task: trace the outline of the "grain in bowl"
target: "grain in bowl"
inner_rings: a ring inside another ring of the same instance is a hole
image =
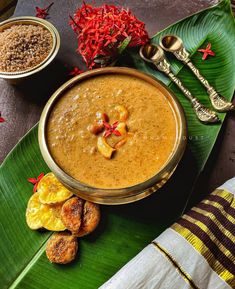
[[[0,71],[7,72],[16,72],[23,71],[31,69],[39,64],[45,60],[48,56],[52,49],[53,40],[51,34],[47,29],[42,26],[38,25],[26,24],[15,24],[0,32]]]
[[[48,66],[55,58],[59,50],[60,44],[60,37],[56,28],[49,22],[43,19],[31,16],[23,16],[19,17],[11,18],[0,23],[0,78],[4,79],[9,83],[15,85],[19,84],[23,81],[31,79],[32,75],[36,74]]]

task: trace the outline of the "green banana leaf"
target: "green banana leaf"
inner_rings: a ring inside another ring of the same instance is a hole
[[[178,35],[182,40],[193,61],[199,70],[207,79],[212,86],[222,95],[229,100],[232,98],[235,87],[235,51],[234,47],[235,41],[235,24],[234,19],[230,14],[230,1],[222,1],[219,5],[192,16],[169,27],[157,34],[152,38],[152,42],[158,44],[162,35],[171,34]],[[175,92],[181,103],[184,108],[188,124],[189,144],[191,150],[196,160],[199,173],[203,168],[213,147],[221,127],[221,124],[215,125],[203,125],[196,117],[190,103],[176,86],[167,77],[150,66],[141,60],[139,54],[135,50],[131,55],[135,67],[140,70],[156,77],[162,81]],[[166,54],[171,64],[173,72],[180,78],[188,89],[206,106],[212,109],[206,90],[189,69],[185,66],[171,54]],[[206,60],[202,60],[202,54],[196,50],[202,47],[205,48],[209,41],[212,45],[212,49],[215,53],[216,57],[210,57]],[[220,113],[219,116],[222,123],[225,117],[225,113]]]
[[[27,227],[25,220],[25,211],[28,200],[32,193],[32,186],[27,181],[27,177],[35,177],[41,172],[48,171],[39,151],[36,126],[30,131],[12,151],[1,166],[0,173],[0,288],[45,289],[74,289],[92,289],[97,288],[110,277],[180,215],[189,194],[187,190],[174,192],[174,188],[179,176],[177,172],[164,189],[144,200],[133,204],[113,207],[106,206],[102,207],[102,220],[98,229],[91,235],[80,240],[78,257],[73,263],[65,266],[50,264],[45,255],[45,243],[52,233],[32,231]],[[181,36],[194,61],[202,72],[221,94],[228,99],[232,98],[235,82],[235,24],[230,10],[229,1],[225,0],[216,6],[196,14],[173,25],[155,36],[152,41],[157,42],[161,34],[170,32]],[[221,125],[206,126],[199,123],[195,117],[189,104],[175,86],[170,83],[164,76],[153,70],[139,59],[137,52],[130,55],[137,68],[154,75],[169,85],[179,98],[185,110],[188,122],[190,139],[189,148],[194,155],[197,165],[194,176],[202,169],[210,153],[219,132]],[[171,60],[174,70],[192,92],[201,99],[204,104],[210,106],[205,91],[191,73],[172,57]],[[202,62],[200,54],[196,52],[199,47],[204,46],[210,41],[217,56]],[[186,181],[190,188],[193,180]],[[220,114],[221,120],[225,119],[224,114]]]

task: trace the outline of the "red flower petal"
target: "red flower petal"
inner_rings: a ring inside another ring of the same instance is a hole
[[[207,53],[212,56],[215,56],[215,53],[213,51],[209,50]]]
[[[206,45],[206,50],[210,50],[211,48],[211,43],[208,43],[207,47]]]
[[[112,128],[115,129],[117,127],[119,122],[117,121],[116,121],[112,124]]]
[[[37,180],[36,178],[29,178],[27,179],[28,181],[29,182],[33,184],[36,184]]]
[[[207,52],[204,52],[202,59],[205,60],[207,58],[208,54]]]
[[[6,122],[4,121],[6,120],[2,117],[0,117],[0,123]]]
[[[74,67],[69,73],[69,75],[74,76],[78,75],[84,72],[84,71],[79,69],[78,67]]]
[[[33,184],[34,185],[33,190],[34,194],[37,190],[37,187],[40,180],[44,177],[44,173],[40,173],[38,177],[36,178],[30,178],[26,179],[29,180],[27,181]]]
[[[106,138],[112,134],[111,131],[106,131],[104,134],[105,139]]]
[[[111,125],[105,121],[103,121],[103,125],[106,127],[104,128],[111,129]]]
[[[44,19],[50,14],[48,13],[51,7],[54,3],[53,1],[51,4],[44,8],[36,7],[35,6],[36,12],[36,17]]]
[[[121,136],[121,134],[118,130],[114,130],[113,133],[114,134],[117,136]]]
[[[40,174],[37,179],[38,183],[44,176],[44,173],[40,173]]]
[[[37,189],[38,183],[36,183],[33,188],[33,192],[36,193],[37,191]]]

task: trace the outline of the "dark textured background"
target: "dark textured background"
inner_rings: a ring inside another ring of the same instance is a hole
[[[14,87],[0,79],[0,111],[7,122],[0,124],[0,162],[2,162],[6,155],[19,140],[39,119],[43,107],[50,95],[64,82],[68,79],[68,74],[66,66],[83,66],[81,59],[75,52],[76,46],[76,38],[73,32],[67,24],[69,14],[73,14],[73,12],[77,6],[81,5],[81,1],[73,0],[56,0],[54,5],[51,10],[49,19],[58,29],[62,39],[61,48],[58,57],[52,66],[34,79],[20,86]],[[124,6],[128,6],[141,20],[145,22],[150,35],[152,35],[176,21],[216,3],[216,0],[196,0],[192,1],[178,0],[130,0],[128,1],[96,1],[97,5],[104,3],[112,3]],[[196,191],[202,191],[200,187],[203,187],[203,193],[207,193],[226,180],[235,175],[235,115],[229,115],[226,119],[214,149],[204,171],[199,180]],[[14,16],[35,15],[35,6],[44,7],[52,1],[40,1],[18,0],[17,7]],[[195,193],[193,201],[197,201],[201,195]],[[0,7],[0,16],[1,14],[1,5]]]

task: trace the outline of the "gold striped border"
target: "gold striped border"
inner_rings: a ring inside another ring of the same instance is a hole
[[[180,274],[183,279],[194,289],[200,289],[200,288],[196,286],[192,279],[189,275],[189,274],[185,272],[182,268],[170,254],[155,241],[152,241],[152,245],[154,245],[154,247],[163,253],[166,257],[173,265]]]
[[[229,251],[216,237],[207,225],[206,225],[202,222],[196,219],[191,216],[187,215],[185,215],[181,218],[184,219],[185,219],[194,224],[195,224],[206,233],[214,244],[218,247],[221,252],[233,262],[235,261],[233,256],[233,252]]]
[[[209,248],[196,236],[189,230],[180,225],[182,227],[177,229],[174,227],[175,223],[172,228],[176,230],[179,233],[198,251],[207,261],[213,270],[219,275],[225,271],[226,270],[223,266],[214,256],[211,252]],[[232,275],[230,272],[228,273]]]
[[[191,231],[177,223],[174,223],[171,228],[173,229],[185,238],[208,262],[213,270],[226,282],[232,287],[235,287],[235,279],[233,274],[232,274],[224,268],[220,262],[215,259],[209,249],[198,237],[194,235]]]
[[[205,199],[207,200],[204,200],[200,203],[211,205],[220,210],[221,210],[221,211],[230,222],[235,223],[235,218],[229,214],[225,211],[224,210],[223,206],[220,204],[216,202],[209,200]]]
[[[234,195],[231,193],[225,190],[217,189],[215,190],[210,194],[213,195],[217,195],[223,198],[231,204],[232,203],[234,199]]]
[[[212,213],[200,208],[195,207],[190,211],[194,211],[206,217],[210,218],[211,222],[212,222],[218,226],[219,227],[221,232],[229,238],[231,239],[231,241],[235,243],[235,232],[230,231],[225,228],[222,222],[216,218],[215,214]],[[227,218],[227,216],[224,217]]]
[[[228,206],[234,209],[235,209],[235,202],[234,195],[231,193],[225,190],[217,189],[211,193],[208,197],[211,195],[213,196],[217,196],[224,199],[224,200],[228,202]],[[220,205],[222,206],[221,203]]]
[[[223,209],[223,207],[220,207],[220,205],[218,203],[206,200],[202,201],[199,205],[200,207],[200,204],[209,205],[213,206],[216,209],[220,210],[220,212],[230,223],[235,224],[235,219],[230,215],[226,213]],[[210,212],[206,209],[195,207],[192,209],[198,208],[196,209],[201,210],[209,213],[212,214],[214,219],[217,219],[216,213],[214,212]],[[235,232],[234,231],[234,235],[232,231],[229,232],[235,236]]]

